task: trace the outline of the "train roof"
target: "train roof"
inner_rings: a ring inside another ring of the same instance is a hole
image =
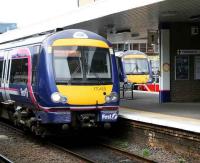
[[[146,57],[146,54],[140,51],[136,50],[130,50],[126,51],[121,51],[115,52],[115,56],[120,57],[122,57],[128,55],[145,55]]]
[[[0,43],[0,50],[3,49],[7,49],[22,46],[34,44],[40,44],[46,40],[48,44],[52,44],[54,40],[58,39],[67,38],[89,38],[99,40],[101,40],[107,43],[110,47],[112,46],[110,42],[103,37],[93,32],[85,30],[79,29],[66,29],[68,30],[63,30],[58,32],[54,32],[40,36],[39,35],[30,37],[28,38],[22,38],[18,40],[12,41],[5,43]]]
[[[4,44],[0,44],[0,50],[3,49],[8,49],[16,47],[25,46],[25,45],[38,44],[42,43],[49,35],[41,35],[43,36],[38,36],[27,38],[22,39],[10,42]]]

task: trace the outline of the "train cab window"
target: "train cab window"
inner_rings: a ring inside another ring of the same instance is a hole
[[[109,50],[105,48],[89,47],[87,48],[83,48],[83,54],[84,54],[86,69],[85,67],[86,72],[85,72],[87,80],[96,81],[101,79],[101,81],[106,82],[111,82],[111,62],[110,57]]]
[[[54,63],[55,73],[56,79],[61,80],[69,80],[78,78],[82,78],[82,69],[81,52],[78,50],[74,50],[77,48],[75,47],[56,47],[58,48],[54,48]]]
[[[73,84],[76,83],[86,83],[84,82],[91,83],[99,83],[99,79],[101,79],[101,82],[111,82],[111,62],[110,58],[109,49],[104,48],[90,47],[69,46],[67,47],[54,47],[53,52],[54,57],[53,60],[55,76],[56,82],[61,83]]]
[[[28,80],[28,59],[26,58],[22,58],[24,59],[13,59],[12,62],[11,70],[10,79],[10,83],[17,84],[26,84]]]
[[[0,83],[2,80],[2,76],[3,64],[3,60],[0,60]]]

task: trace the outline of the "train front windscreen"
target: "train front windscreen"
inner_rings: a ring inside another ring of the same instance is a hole
[[[123,60],[124,64],[125,73],[128,75],[136,74],[141,75],[149,74],[148,60],[145,58],[136,58],[138,59],[132,58],[128,58]]]
[[[110,56],[109,49],[106,48],[78,46],[59,46],[53,48],[53,62],[54,66],[55,78],[57,84],[72,84],[70,85],[77,84],[108,84],[112,83],[111,59]]]

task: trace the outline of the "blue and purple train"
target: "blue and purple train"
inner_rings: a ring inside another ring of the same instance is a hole
[[[28,38],[24,38],[4,43],[0,43],[0,100],[1,104],[0,111],[0,116],[12,120],[16,125],[20,125],[29,128],[37,134],[41,134],[45,132],[47,128],[55,128],[61,130],[65,130],[69,128],[84,127],[96,127],[100,126],[107,127],[111,126],[118,118],[119,95],[119,84],[118,75],[114,52],[110,43],[102,37],[92,32],[78,29],[69,29],[52,33]]]

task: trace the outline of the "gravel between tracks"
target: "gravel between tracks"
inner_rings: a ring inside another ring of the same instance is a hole
[[[16,133],[15,132],[5,128],[0,125],[0,153],[8,158],[12,161],[16,163],[32,163],[30,162],[39,163],[49,163],[47,162],[56,163],[61,163],[82,162],[82,161],[64,152],[48,145],[32,139],[25,135],[21,135]]]

